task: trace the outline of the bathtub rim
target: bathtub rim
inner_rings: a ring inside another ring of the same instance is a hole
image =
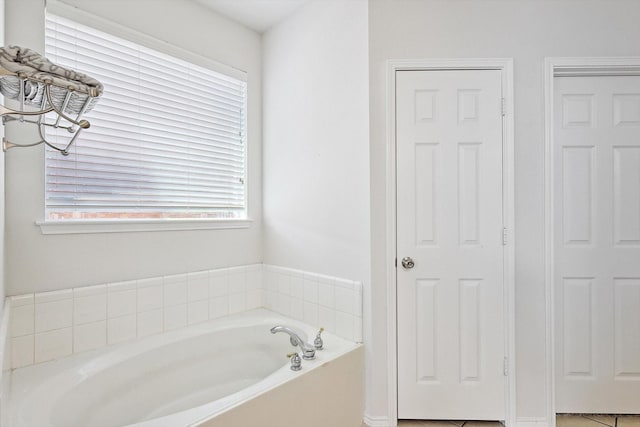
[[[276,384],[270,384],[267,388],[255,387],[258,389],[253,391],[253,386],[261,386],[261,381],[245,389],[226,397],[230,397],[251,389],[251,392],[246,394],[242,400],[235,400],[226,404],[214,413],[210,413],[199,419],[183,427],[197,427],[221,414],[232,410],[240,406],[250,400],[264,395],[280,386],[296,380],[302,375],[312,372],[325,366],[335,360],[351,352],[363,347],[363,343],[353,343],[353,345],[338,352],[332,352],[328,358],[324,359],[319,356],[313,360],[303,360],[303,371],[293,372],[290,368],[288,363],[274,372],[271,376],[279,375],[283,374],[284,378]],[[156,427],[151,425],[136,424],[124,427]],[[305,363],[312,365],[304,367]]]

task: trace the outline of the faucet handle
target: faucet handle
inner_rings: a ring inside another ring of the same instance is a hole
[[[287,357],[291,359],[291,370],[296,371],[302,370],[301,369],[301,359],[298,353],[297,352],[293,352],[288,354],[287,353]]]
[[[321,327],[314,340],[314,346],[316,350],[322,350],[323,348],[323,340],[321,336],[321,333],[325,330],[323,329],[325,328]]]

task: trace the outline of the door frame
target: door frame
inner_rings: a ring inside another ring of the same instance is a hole
[[[555,376],[555,308],[554,281],[555,257],[553,244],[555,232],[554,227],[554,186],[555,182],[553,149],[554,143],[554,78],[561,76],[620,76],[629,75],[640,76],[640,57],[546,57],[544,63],[545,143],[545,305],[546,309],[545,318],[546,353],[545,373],[546,409],[547,427],[556,427]]]
[[[455,59],[387,60],[386,99],[387,132],[386,140],[386,234],[387,290],[387,352],[388,366],[387,370],[388,392],[387,399],[390,422],[397,423],[397,405],[397,298],[396,255],[397,246],[396,223],[396,182],[396,71],[411,70],[421,71],[446,70],[502,70],[502,88],[504,100],[503,139],[503,215],[507,238],[504,248],[504,316],[505,322],[504,339],[507,361],[505,368],[505,423],[507,427],[515,426],[515,298],[515,287],[514,180],[514,147],[513,58],[467,58]]]

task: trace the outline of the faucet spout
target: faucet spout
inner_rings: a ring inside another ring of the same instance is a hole
[[[270,329],[272,334],[280,332],[287,333],[290,337],[290,341],[293,346],[299,346],[302,351],[302,358],[307,360],[315,358],[315,347],[307,343],[294,331],[290,328],[282,325],[277,325]]]

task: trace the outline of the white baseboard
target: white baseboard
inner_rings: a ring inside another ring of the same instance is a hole
[[[11,360],[10,355],[10,343],[9,328],[10,306],[8,298],[5,298],[5,301],[0,301],[2,305],[2,309],[0,325],[0,362],[2,371],[7,370],[11,368],[10,364]]]
[[[371,416],[365,413],[363,422],[369,427],[397,427],[397,420],[392,420],[385,416]],[[532,417],[522,417],[516,419],[516,427],[548,427],[549,424],[546,418]]]
[[[548,427],[549,425],[548,420],[543,417],[520,417],[516,419],[516,427]]]
[[[397,420],[392,420],[385,416],[372,416],[365,413],[363,422],[369,427],[397,427]]]

